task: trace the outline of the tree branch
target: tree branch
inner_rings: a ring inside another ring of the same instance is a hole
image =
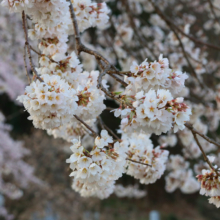
[[[144,163],[130,159],[131,158],[127,158],[125,159],[135,163],[148,166],[152,167],[152,165]]]
[[[89,130],[90,130],[95,138],[98,136],[99,136],[90,126],[77,116],[75,115],[73,116],[79,121]]]
[[[27,26],[26,15],[24,11],[22,13],[23,31],[24,29],[25,39],[25,44],[27,48],[27,51],[30,65],[33,72],[40,81],[43,82],[43,81],[38,74],[34,67],[31,54],[29,41],[28,40]]]
[[[220,144],[209,138],[205,135],[201,133],[195,129],[193,128],[192,124],[186,123],[185,122],[185,126],[192,131],[192,132],[197,134],[203,138],[210,143],[214,144],[215,145],[220,148]]]
[[[116,140],[121,141],[121,140],[108,126],[104,124],[104,123],[100,116],[98,118],[100,124],[102,128],[102,129],[106,129]]]
[[[196,142],[199,147],[201,152],[202,152],[205,162],[207,162],[210,168],[214,171],[215,171],[216,175],[219,176],[219,173],[218,172],[212,165],[205,153],[196,135],[197,135],[192,129],[191,131],[192,133]]]

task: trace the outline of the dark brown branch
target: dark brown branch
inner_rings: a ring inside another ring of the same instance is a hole
[[[30,45],[28,39],[27,26],[26,15],[24,11],[22,13],[23,31],[24,29],[25,39],[25,43],[27,50],[29,60],[30,66],[33,72],[40,81],[43,82],[43,81],[38,74],[34,67],[31,54]]]
[[[129,71],[121,71],[111,70],[106,72],[109,74],[115,74],[113,73],[120,75],[125,75],[130,76],[132,73]]]
[[[108,71],[107,74],[108,74],[113,78],[120,83],[125,87],[129,85],[128,84],[114,74],[108,73],[111,71]]]
[[[79,121],[89,130],[90,130],[95,138],[98,136],[99,136],[92,128],[81,119],[77,116],[75,115],[73,116]]]

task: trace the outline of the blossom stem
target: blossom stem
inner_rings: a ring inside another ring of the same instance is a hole
[[[130,159],[131,158],[126,158],[126,160],[128,160],[132,162],[137,163],[143,165],[149,166],[152,167],[152,165],[144,163]]]

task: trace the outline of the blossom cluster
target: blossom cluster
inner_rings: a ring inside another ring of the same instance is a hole
[[[73,170],[70,176],[74,176],[72,188],[81,194],[81,196],[87,197],[90,196],[94,196],[98,197],[102,199],[107,198],[114,190],[115,180],[122,176],[122,174],[125,170],[126,160],[126,156],[127,146],[118,142],[114,143],[112,137],[108,135],[107,130],[102,130],[101,137],[96,137],[94,145],[90,152],[85,149],[81,144],[80,140],[73,139],[73,145],[71,146],[72,154],[68,160],[67,158],[67,163],[70,163],[70,168]]]
[[[130,84],[126,87],[125,92],[125,94],[129,94],[132,95],[137,93],[138,92],[142,91],[145,93],[152,89],[154,90],[163,89],[169,89],[172,94],[175,95],[179,93],[185,86],[185,80],[189,77],[184,73],[180,71],[175,71],[169,68],[169,62],[167,58],[163,58],[161,54],[157,63],[157,61],[151,62],[147,62],[147,59],[139,65],[134,61],[133,62],[130,68],[130,70],[132,74],[132,76],[124,78],[126,79],[126,81]]]
[[[128,102],[132,103],[132,106],[130,105],[125,108],[121,107],[115,111],[115,115],[117,118],[120,114],[122,118],[121,125],[121,129],[127,131],[131,130],[132,131],[140,129],[148,133],[154,133],[159,135],[163,132],[165,133],[173,128],[176,133],[178,129],[183,130],[185,127],[184,123],[189,120],[191,113],[191,109],[183,102],[183,98],[178,98],[174,99],[171,94],[169,90],[160,89],[156,91],[154,90],[149,90],[145,95],[143,91],[139,92],[134,96],[124,96],[123,98],[126,106]]]
[[[218,208],[220,207],[220,177],[219,175],[220,173],[218,168],[216,164],[213,168],[213,169],[204,169],[202,170],[202,174],[198,175],[197,176],[198,180],[201,184],[200,194],[203,195],[210,197],[209,199],[209,203],[216,205],[217,209]],[[210,162],[213,163],[215,159],[215,157],[213,156],[208,156]],[[214,168],[216,170],[213,170]]]
[[[36,69],[39,75],[45,75],[43,74],[53,75],[57,75],[61,77],[75,89],[77,88],[79,82],[78,82],[80,74],[81,72],[82,74],[82,65],[81,65],[79,60],[74,51],[71,54],[58,62],[55,62],[47,57],[48,56],[41,56],[40,61],[39,59],[40,67]]]
[[[8,7],[11,11],[16,12],[22,12],[23,10],[31,17],[32,21],[35,25],[33,29],[29,29],[29,35],[32,40],[41,39],[39,47],[43,54],[52,57],[53,60],[59,61],[65,58],[65,54],[67,50],[67,46],[68,36],[72,29],[72,24],[69,11],[69,2],[61,0],[56,0],[51,2],[43,1],[34,2],[32,1],[20,1],[10,0],[12,1],[3,0],[1,5]],[[91,0],[87,0],[81,1],[77,0],[73,0],[72,2],[81,31],[83,31],[92,26],[106,27],[105,26],[109,19],[108,15],[109,11],[105,3],[92,3]]]
[[[192,169],[189,168],[189,162],[185,161],[183,157],[179,155],[171,155],[168,162],[167,166],[167,170],[169,171],[168,175],[165,178],[166,184],[165,188],[167,192],[173,192],[177,189],[179,188],[183,193],[187,194],[194,193],[199,190],[199,184],[195,178]]]
[[[149,135],[143,134],[139,134],[135,133],[130,137],[124,134],[123,139],[128,141],[129,143],[129,147],[127,155],[128,155],[128,159],[132,159],[127,161],[127,168],[126,173],[132,176],[137,179],[139,179],[142,184],[148,184],[153,183],[162,176],[166,168],[166,160],[167,162],[169,152],[166,150],[161,149],[160,146],[154,148],[152,142],[149,138]]]
[[[67,83],[58,76],[51,76],[46,74],[42,76],[43,82],[40,82],[38,79],[36,82],[32,82],[31,85],[26,87],[24,95],[18,97],[18,100],[23,103],[25,108],[30,114],[29,119],[33,121],[34,126],[37,128],[46,129],[50,129],[58,127],[66,123],[68,123],[73,116],[77,108],[77,104],[78,98],[76,95],[76,91],[70,87]]]

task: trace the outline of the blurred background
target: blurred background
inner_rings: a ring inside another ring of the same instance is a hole
[[[192,194],[184,194],[178,189],[173,193],[166,193],[164,176],[154,184],[142,185],[138,181],[126,174],[116,182],[126,187],[135,186],[142,192],[142,196],[126,196],[122,197],[113,194],[107,199],[101,200],[94,198],[83,198],[71,189],[70,170],[65,160],[70,156],[69,150],[70,144],[61,139],[55,139],[42,130],[35,129],[28,119],[29,114],[24,109],[16,100],[17,96],[23,93],[27,82],[23,61],[24,38],[21,20],[21,16],[17,14],[11,14],[4,8],[0,6],[0,110],[2,114],[0,121],[0,220],[10,219],[21,220],[220,220],[220,210],[207,202],[207,198],[196,193]],[[123,0],[121,4],[114,1],[107,1],[108,5],[112,10],[109,28],[101,31],[91,27],[83,36],[83,39],[98,48],[99,52],[113,59],[119,69],[129,68],[125,58],[116,59],[119,52],[110,47],[117,31],[112,23],[118,20],[114,18],[127,11],[123,6]],[[205,5],[206,1],[195,1],[199,5],[190,5],[188,1],[170,1],[170,5],[165,0],[160,2],[165,13],[174,19],[176,15],[189,18],[192,13],[196,21],[192,30],[197,33],[210,16],[197,6]],[[151,10],[148,1],[134,1],[128,1],[134,9],[134,19],[144,20],[152,28]],[[160,53],[169,53],[157,42],[164,43],[163,37],[159,38],[159,34],[144,35],[155,47],[154,53],[158,57]],[[104,110],[101,117],[108,127],[115,131],[119,128],[120,120],[114,117],[112,113]],[[97,68],[95,61],[85,56],[80,58],[86,70]],[[206,37],[200,35],[214,44],[219,45],[219,35],[206,29]],[[136,53],[141,47],[126,41],[123,48],[128,54]],[[218,63],[219,52],[209,51],[206,57]],[[212,80],[207,73],[202,75],[210,87],[218,83],[219,79]],[[112,100],[105,100],[106,107],[113,108],[119,107]],[[181,154],[181,147],[169,150],[174,154]],[[182,5],[182,11],[173,12],[170,8]],[[135,12],[139,10],[137,2],[141,2],[141,7],[145,8],[139,14]],[[155,135],[152,139],[155,145],[158,145],[158,139]],[[195,61],[194,66],[197,71],[201,70],[200,66]],[[73,40],[70,36],[70,51],[73,47]],[[34,62],[37,63],[38,56],[33,55]],[[140,61],[142,54],[134,58]],[[32,42],[32,45],[36,47],[36,42]],[[153,59],[152,54],[145,51]],[[114,84],[110,82],[109,84],[112,88]],[[105,48],[102,43],[106,40]],[[166,29],[162,35],[166,35]],[[109,45],[110,51],[106,50]],[[104,40],[101,36],[106,36]],[[111,55],[116,53],[116,56]]]

